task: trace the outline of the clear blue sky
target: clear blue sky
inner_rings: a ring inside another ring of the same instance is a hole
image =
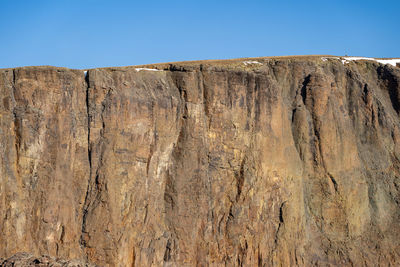
[[[277,0],[273,1],[263,0],[219,0],[153,1],[89,0],[0,0],[0,68],[33,65],[50,65],[80,68],[133,65],[151,63],[188,60],[308,54],[326,54],[377,57],[400,57],[400,0],[308,0],[302,1]]]

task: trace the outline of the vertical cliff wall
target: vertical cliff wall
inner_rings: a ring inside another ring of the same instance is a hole
[[[246,266],[375,265],[400,264],[400,191],[400,68],[369,61],[354,61],[343,64],[339,59],[306,58],[262,59],[255,61],[231,61],[156,65],[157,71],[132,67],[89,70],[85,76],[84,71],[50,67],[32,67],[0,70],[0,87],[0,257],[8,257],[21,251],[67,258],[83,258],[100,265],[119,266],[159,266],[164,264],[182,266]]]

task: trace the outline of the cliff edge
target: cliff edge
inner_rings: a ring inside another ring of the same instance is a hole
[[[19,252],[71,259],[80,259],[102,266],[311,266],[353,266],[400,265],[400,68],[372,60],[315,56],[172,63],[132,67],[79,70],[51,67],[28,67],[0,70],[0,258],[8,258]]]

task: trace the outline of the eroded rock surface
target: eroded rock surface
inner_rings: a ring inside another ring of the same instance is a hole
[[[86,77],[83,71],[51,67],[32,67],[0,70],[0,134],[0,257],[7,258],[20,251],[63,258],[82,258],[102,266],[312,266],[367,266],[400,264],[400,122],[400,68],[371,61],[353,61],[343,66],[341,60],[313,58],[258,59],[259,64],[234,61],[164,64],[146,67],[160,69],[156,71],[131,67],[88,70]]]
[[[28,253],[21,252],[16,254],[9,258],[5,260],[0,259],[0,266],[9,267],[25,267],[29,266],[44,267],[94,267],[96,265],[90,264],[83,260],[67,260],[59,259],[52,257],[48,256],[44,256],[36,257]]]

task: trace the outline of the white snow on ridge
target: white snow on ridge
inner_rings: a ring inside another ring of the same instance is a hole
[[[375,60],[374,58],[360,57],[345,57],[343,58],[349,61],[356,60]]]
[[[341,60],[343,64],[346,64],[350,62],[350,61],[363,60],[370,60],[378,62],[382,64],[389,64],[395,67],[398,62],[400,65],[400,58],[390,59],[380,59],[364,57],[343,57],[343,59],[342,59],[338,57],[322,57],[321,59],[322,61],[326,61],[329,58],[333,59],[337,59]]]
[[[143,71],[141,70],[148,71],[163,71],[161,70],[156,69],[144,68],[135,68],[136,71]]]
[[[243,64],[245,65],[254,64],[258,64],[262,65],[263,64],[257,61],[244,61]]]
[[[350,61],[363,60],[368,60],[377,61],[373,58],[361,57],[344,57],[344,59],[342,59],[342,63],[345,64],[349,63]]]
[[[396,66],[397,63],[400,63],[400,59],[376,59],[376,61],[382,64],[389,64],[395,66]]]

